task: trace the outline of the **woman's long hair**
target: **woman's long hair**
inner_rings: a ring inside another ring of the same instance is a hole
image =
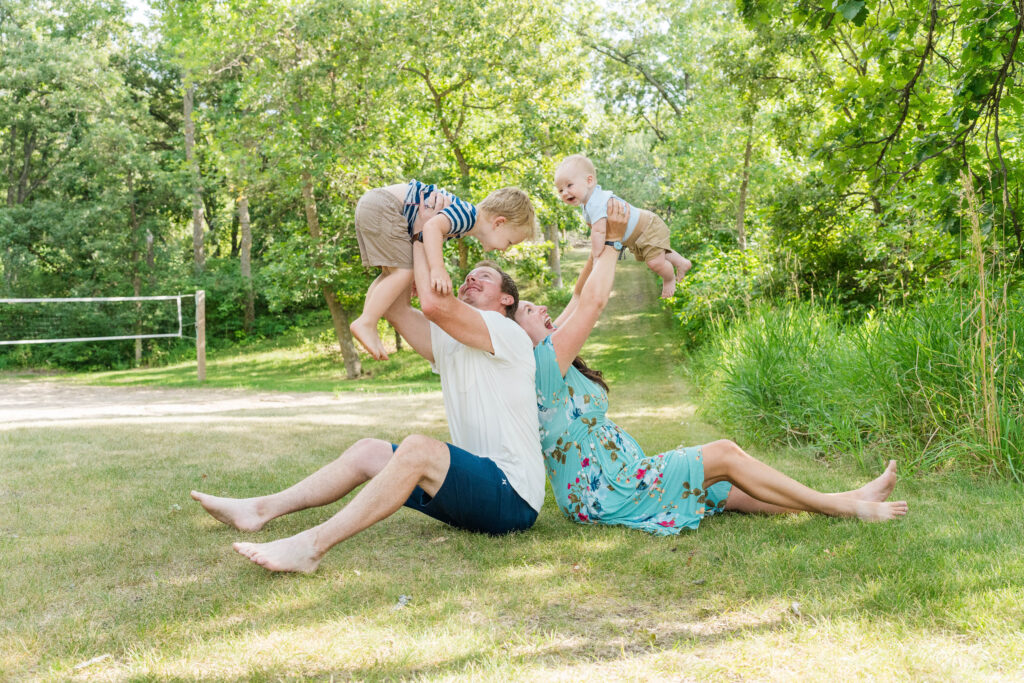
[[[584,361],[578,356],[572,361],[572,366],[576,368],[581,374],[603,388],[606,394],[610,391],[606,382],[603,378],[602,372],[588,367]]]

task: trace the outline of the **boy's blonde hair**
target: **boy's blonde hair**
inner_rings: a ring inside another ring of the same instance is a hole
[[[579,154],[575,154],[567,157],[560,163],[558,169],[572,167],[580,169],[591,176],[597,177],[596,168],[592,161],[586,156]]]
[[[522,190],[516,187],[506,187],[490,193],[486,198],[477,204],[478,208],[494,216],[500,216],[505,218],[509,226],[515,228],[524,240],[533,237],[536,231],[536,214],[529,196]]]

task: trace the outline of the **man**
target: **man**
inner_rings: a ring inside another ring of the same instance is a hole
[[[247,499],[221,498],[193,491],[192,495],[214,518],[244,531],[255,531],[279,515],[335,502],[365,482],[366,486],[342,509],[325,522],[293,536],[268,543],[235,542],[234,549],[268,570],[313,572],[329,548],[390,515],[405,505],[460,528],[497,535],[531,527],[543,503],[545,483],[536,405],[532,341],[513,319],[519,301],[515,282],[492,264],[480,264],[466,278],[456,297],[438,294],[432,289],[422,243],[414,241],[414,275],[422,310],[416,311],[401,299],[386,314],[390,321],[415,350],[434,365],[440,377],[453,446],[423,435],[410,435],[397,446],[378,439],[361,439],[333,462],[289,488],[275,494]]]

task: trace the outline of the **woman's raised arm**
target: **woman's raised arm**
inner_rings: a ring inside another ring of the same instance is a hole
[[[614,280],[615,267],[620,253],[611,247],[603,251],[596,261],[588,261],[577,282],[572,299],[556,323],[557,328],[551,337],[561,372],[563,376],[582,348],[608,301]],[[609,206],[608,229],[610,235],[622,235],[624,231],[629,209],[620,202],[614,202]]]

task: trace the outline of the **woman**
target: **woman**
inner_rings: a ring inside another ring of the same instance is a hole
[[[887,521],[907,513],[907,502],[885,502],[896,483],[895,461],[890,461],[883,474],[860,489],[828,495],[810,489],[748,455],[733,442],[724,440],[647,456],[632,437],[607,418],[607,386],[600,374],[587,367],[577,356],[609,298],[618,254],[612,241],[595,262],[588,262],[577,284],[571,301],[555,324],[545,308],[522,300],[515,318],[535,343],[536,379],[545,465],[558,505],[570,518],[580,523],[620,524],[658,534],[678,533],[681,528],[696,528],[704,517],[723,510],[768,513],[813,512],[868,521]],[[609,232],[626,221],[621,205],[609,210]]]

